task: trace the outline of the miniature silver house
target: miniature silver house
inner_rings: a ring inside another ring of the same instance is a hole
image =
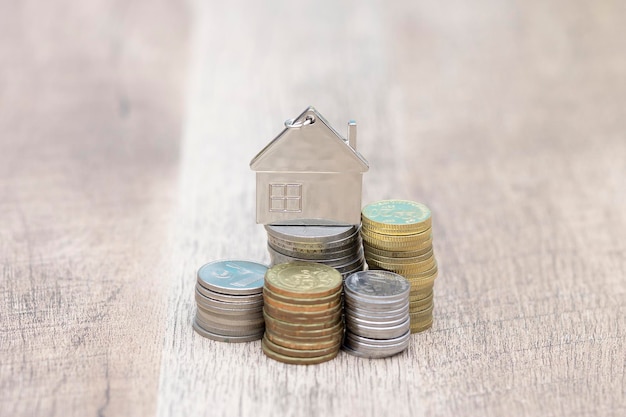
[[[369,168],[367,161],[356,151],[356,123],[352,121],[348,124],[348,138],[344,139],[313,107],[309,107],[294,119],[287,120],[283,131],[253,158],[250,164],[251,169],[256,171],[256,219],[258,224],[304,224],[308,225],[325,224],[360,224],[362,176]]]

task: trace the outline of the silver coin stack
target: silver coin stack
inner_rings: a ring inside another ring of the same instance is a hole
[[[410,334],[409,302],[410,284],[405,278],[392,272],[380,270],[356,272],[346,278],[344,284],[344,291],[346,332],[344,342],[344,350],[356,356],[371,358],[381,358],[391,356],[402,352],[409,346]]]
[[[265,225],[268,236],[268,249],[271,259],[271,266],[292,261],[305,261],[321,263],[332,267],[338,270],[344,278],[354,272],[363,270],[365,265],[361,238],[358,226],[322,226],[300,225]]]
[[[261,339],[264,333],[263,304],[263,292],[264,278],[267,267],[254,262],[234,261],[218,261],[209,263],[203,266],[198,270],[195,297],[197,305],[197,310],[193,325],[197,333],[210,339],[225,342],[245,342]]]

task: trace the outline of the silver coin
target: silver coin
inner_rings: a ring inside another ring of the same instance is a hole
[[[264,332],[260,332],[258,333],[245,336],[226,336],[211,332],[204,329],[197,324],[194,319],[193,327],[196,332],[203,337],[211,339],[216,341],[234,343],[243,342],[247,342],[262,339]]]
[[[196,311],[196,316],[205,322],[210,323],[216,326],[243,327],[255,327],[265,324],[262,313],[260,316],[256,315],[250,317],[240,316],[221,316],[208,313],[199,307]]]
[[[350,314],[346,313],[345,318],[346,324],[351,327],[354,325],[368,326],[368,327],[385,329],[401,325],[409,318],[408,313],[405,316],[398,318],[386,320],[374,321],[356,317]]]
[[[289,240],[280,239],[272,236],[268,236],[268,242],[278,247],[300,252],[311,252],[315,253],[330,252],[336,252],[362,243],[362,238],[357,232],[355,234],[347,238],[331,242],[317,243],[302,243]]]
[[[237,308],[239,309],[224,308],[218,307],[211,303],[207,303],[198,297],[196,300],[197,302],[197,306],[208,312],[219,315],[224,316],[246,316],[261,312],[263,308],[263,304],[243,309]]]
[[[290,241],[307,242],[327,242],[339,240],[359,232],[359,228],[355,226],[317,226],[295,225],[266,225],[265,227],[268,234],[275,237]]]
[[[343,267],[350,264],[355,262],[355,260],[359,260],[364,261],[364,258],[362,249],[358,249],[356,252],[349,255],[345,257],[340,258],[336,258],[320,259],[315,261],[333,267]],[[272,265],[283,263],[288,263],[286,262],[309,260],[301,257],[294,257],[283,254],[275,250],[268,244],[268,251],[272,260]]]
[[[404,334],[396,338],[390,339],[372,339],[363,337],[356,334],[348,330],[347,329],[345,336],[346,340],[349,339],[354,343],[358,344],[359,343],[367,345],[385,347],[390,346],[394,346],[406,342],[410,339],[411,333],[412,332],[408,331]]]
[[[407,320],[399,325],[381,328],[359,324],[352,321],[350,322],[346,322],[348,329],[354,333],[366,338],[377,339],[389,339],[398,337],[410,330],[410,320]]]
[[[268,245],[277,252],[287,256],[297,258],[303,260],[318,261],[316,260],[334,259],[352,256],[356,256],[360,249],[358,245],[350,246],[344,249],[338,251],[326,252],[311,252],[297,251],[292,249],[290,250],[272,245],[273,244],[268,240]]]
[[[256,333],[260,331],[265,327],[263,323],[257,324],[252,326],[250,325],[228,325],[217,323],[207,320],[202,319],[200,316],[196,315],[195,320],[200,326],[206,330],[216,333],[229,336],[241,336]]]
[[[345,316],[347,317],[359,319],[366,322],[375,323],[393,322],[400,321],[409,316],[409,311],[407,310],[397,314],[391,315],[387,315],[379,314],[379,315],[355,313],[354,309],[345,308]]]
[[[409,300],[407,296],[402,299],[396,300],[375,301],[354,297],[348,290],[344,290],[345,294],[345,301],[347,306],[357,309],[366,311],[370,311],[376,314],[380,311],[387,311],[391,314],[403,309],[409,304]]]
[[[233,295],[256,294],[261,292],[264,284],[264,277],[267,267],[264,265],[249,261],[231,260],[223,260],[209,263],[202,266],[198,271],[197,275],[199,284],[209,290],[221,293]]]
[[[411,287],[410,283],[406,279],[400,275],[389,271],[379,270],[372,270],[354,273],[345,279],[345,291],[353,293],[355,297],[365,298],[380,301],[388,299],[400,299],[404,297],[408,297]]]
[[[234,295],[224,294],[209,290],[205,288],[199,284],[196,284],[196,291],[206,297],[225,302],[232,303],[247,303],[258,302],[263,299],[262,292],[257,294],[245,295]]]
[[[334,257],[342,257],[341,254],[346,253],[345,256],[351,251],[360,246],[360,241],[357,239],[353,241],[343,241],[331,246],[315,247],[306,246],[294,244],[295,243],[279,240],[274,238],[268,237],[268,244],[270,245],[276,250],[287,255],[295,254],[308,257],[324,255],[329,258]]]
[[[395,355],[407,349],[410,343],[410,338],[400,343],[393,345],[380,346],[356,342],[352,339],[345,338],[343,347],[348,353],[363,357],[372,358],[382,358]]]
[[[204,296],[203,294],[196,290],[195,295],[196,303],[204,305],[222,309],[231,310],[247,310],[245,311],[253,310],[258,308],[262,308],[263,304],[263,299],[257,300],[250,302],[242,302],[236,303],[217,300],[210,297]]]

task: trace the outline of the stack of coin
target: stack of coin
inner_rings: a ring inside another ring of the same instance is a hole
[[[263,284],[267,267],[257,263],[245,261],[230,260],[212,262],[203,266],[198,270],[195,297],[197,305],[197,311],[193,326],[197,333],[203,336],[214,340],[226,342],[246,342],[262,338],[264,330],[263,307]]]
[[[425,205],[415,202],[399,200],[386,200],[366,205],[362,211],[362,233],[364,252],[369,269],[381,269],[391,271],[402,275],[411,283],[410,302],[411,331],[415,333],[428,329],[432,326],[434,280],[439,272],[433,251],[431,227],[431,212]]]
[[[264,302],[264,315],[266,328],[261,347],[267,356],[275,360],[291,364],[313,364],[328,361],[336,356],[340,348],[343,335],[342,308],[342,278],[339,272],[329,266],[308,262],[295,261],[276,265],[270,268],[265,275],[265,285],[263,290]]]
[[[391,356],[403,351],[408,347],[410,338],[409,300],[410,286],[409,282],[400,275],[387,271],[374,271],[370,270],[352,274],[346,278],[344,286],[345,296],[345,309],[346,331],[344,343],[344,348],[347,352],[360,357],[379,358]]]
[[[265,225],[268,235],[268,250],[272,260],[271,265],[294,261],[306,261],[320,263],[330,266],[338,270],[344,278],[351,273],[363,270],[364,266],[364,257],[361,239],[358,226],[329,226],[293,225]]]

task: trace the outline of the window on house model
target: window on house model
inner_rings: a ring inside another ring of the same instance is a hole
[[[302,212],[302,184],[270,184],[270,212]]]

